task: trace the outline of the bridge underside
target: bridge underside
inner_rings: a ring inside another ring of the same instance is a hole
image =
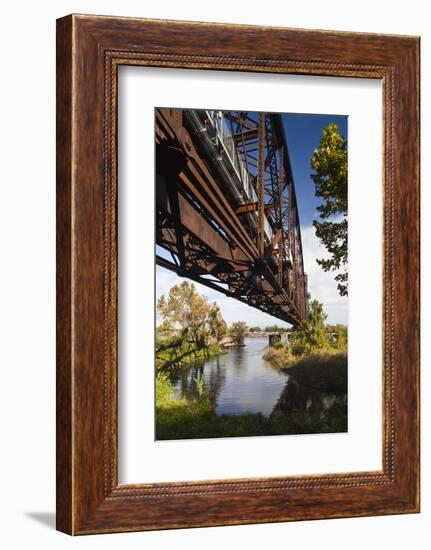
[[[299,222],[293,183],[281,119],[278,115],[258,115],[256,120],[244,113],[229,113],[226,117],[232,129],[222,141],[208,112],[174,109],[156,109],[156,244],[165,251],[155,256],[157,264],[225,294],[295,326],[307,316],[307,299],[306,278],[303,269]]]

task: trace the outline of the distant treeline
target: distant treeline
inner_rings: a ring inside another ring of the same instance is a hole
[[[285,327],[278,326],[277,324],[273,324],[275,325],[270,325],[263,328],[259,326],[251,326],[247,328],[248,332],[251,333],[280,333],[289,332],[289,328]]]

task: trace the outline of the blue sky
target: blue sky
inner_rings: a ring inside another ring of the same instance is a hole
[[[320,199],[316,198],[314,192],[314,184],[310,177],[311,171],[310,160],[314,150],[319,144],[323,129],[331,122],[335,122],[338,126],[342,135],[347,138],[347,117],[338,115],[300,114],[282,114],[297,197],[302,239],[305,270],[309,278],[309,289],[312,299],[315,298],[322,302],[330,323],[340,323],[347,324],[348,308],[348,302],[347,298],[340,297],[337,290],[337,284],[334,280],[335,273],[325,273],[316,262],[316,258],[324,257],[327,253],[316,237],[312,223],[317,216],[316,208],[320,203]],[[225,319],[229,324],[237,320],[245,320],[250,326],[257,325],[263,327],[275,323],[279,325],[288,326],[287,324],[240,302],[199,284],[195,283],[199,292],[206,295],[210,302],[217,301]],[[168,292],[170,287],[184,280],[168,270],[156,266],[156,297]]]
[[[334,115],[290,114],[283,114],[283,120],[295,184],[298,203],[301,228],[310,226],[316,217],[315,209],[320,203],[320,199],[314,196],[314,184],[310,177],[312,170],[310,164],[310,160],[314,150],[318,147],[323,130],[329,123],[334,122],[338,125],[341,135],[346,138],[347,136],[347,117]]]

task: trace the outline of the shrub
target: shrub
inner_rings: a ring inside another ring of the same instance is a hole
[[[264,352],[262,358],[266,361],[270,362],[274,366],[278,368],[283,368],[289,366],[294,359],[294,358],[289,348],[282,345],[281,347],[269,346]]]

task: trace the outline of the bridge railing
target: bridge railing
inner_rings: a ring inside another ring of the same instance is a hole
[[[236,153],[236,147],[232,135],[231,129],[227,121],[220,113],[220,111],[206,111],[209,120],[212,124],[215,130],[214,136],[223,148],[231,164],[235,171],[238,178],[244,187],[246,182],[249,180],[249,175],[242,161]]]
[[[232,132],[230,126],[225,118],[220,111],[210,111],[206,111],[208,119],[213,126],[214,133],[213,137],[223,148],[228,160],[233,168],[240,183],[244,194],[244,204],[248,202],[252,203],[258,200],[256,191],[253,186],[251,178],[244,163],[241,159],[239,154],[237,154],[235,141],[232,136]],[[273,238],[274,233],[270,224],[266,216],[264,216],[264,230],[269,240]],[[257,210],[254,214],[256,218],[258,217]]]

